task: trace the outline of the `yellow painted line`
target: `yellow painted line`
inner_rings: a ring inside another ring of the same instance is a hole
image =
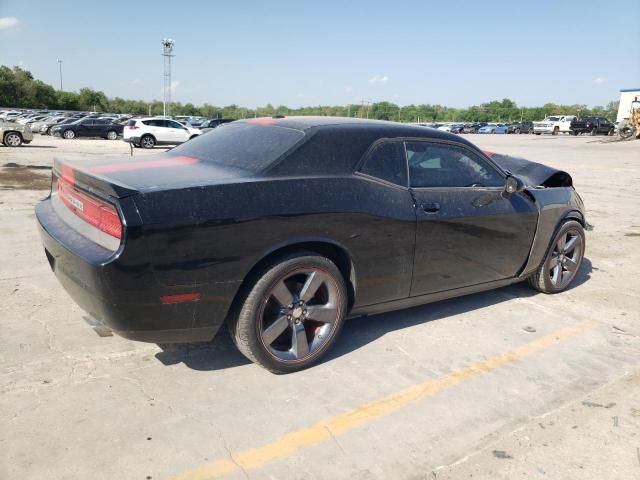
[[[388,415],[402,408],[453,386],[487,373],[552,346],[595,327],[595,322],[585,321],[571,327],[567,327],[502,354],[485,359],[466,367],[454,371],[442,377],[410,387],[363,405],[346,413],[325,419],[308,427],[287,433],[276,440],[263,446],[234,453],[230,458],[221,458],[176,476],[173,480],[207,480],[219,478],[241,470],[255,470],[273,461],[286,458],[300,449],[313,446],[327,440],[333,435],[339,435],[378,418]]]

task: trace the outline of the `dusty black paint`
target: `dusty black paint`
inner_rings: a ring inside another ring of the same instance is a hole
[[[271,163],[257,170],[237,168],[222,158],[185,165],[145,168],[152,163],[190,155],[189,142],[161,156],[118,160],[104,159],[73,163],[55,161],[54,180],[72,167],[76,187],[115,203],[126,226],[120,249],[113,255],[72,230],[57,217],[47,198],[36,209],[46,253],[59,280],[82,308],[126,337],[157,342],[206,340],[216,334],[247,275],[264,259],[299,245],[326,246],[348,259],[353,295],[352,314],[382,311],[492,288],[520,280],[539,265],[553,232],[564,218],[571,217],[584,222],[583,205],[571,185],[568,174],[541,165],[501,156],[490,159],[466,140],[444,132],[393,123],[331,118],[289,118],[265,121],[270,126],[300,130],[304,135],[297,144]],[[369,147],[381,138],[449,142],[471,149],[506,175],[507,171],[522,178],[528,189],[506,197],[501,188],[409,189],[355,173]],[[193,292],[203,293],[200,302],[161,305],[159,296]],[[214,138],[215,130],[197,140],[199,150]],[[138,161],[142,167],[126,171],[116,167]],[[115,165],[114,171],[97,173],[91,169]],[[435,213],[424,207],[435,203],[440,207]]]

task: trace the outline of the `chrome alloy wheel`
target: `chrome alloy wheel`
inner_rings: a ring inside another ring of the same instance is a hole
[[[547,273],[553,286],[557,288],[564,288],[573,280],[579,268],[582,261],[584,250],[581,234],[574,230],[567,230],[557,241],[553,248],[552,254],[548,260]]]
[[[329,273],[317,267],[300,268],[288,273],[274,284],[265,296],[259,315],[258,329],[261,342],[270,354],[280,360],[293,362],[303,360],[324,349],[336,331],[335,324],[341,311],[342,299],[335,281]]]

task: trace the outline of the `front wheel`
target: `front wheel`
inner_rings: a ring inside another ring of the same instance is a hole
[[[310,253],[301,252],[281,259],[262,270],[255,282],[246,292],[241,303],[229,319],[229,328],[234,342],[242,354],[252,361],[275,373],[288,373],[304,369],[314,364],[334,343],[342,326],[347,306],[347,291],[344,279],[335,264],[327,258]]]
[[[559,133],[559,127],[556,126],[553,130],[552,135],[558,135]]]
[[[536,272],[528,280],[531,287],[544,293],[558,293],[566,289],[574,279],[581,265],[585,250],[585,236],[583,226],[578,222],[572,220],[564,223],[553,238],[543,262]]]
[[[597,134],[597,128],[594,127],[591,131],[590,134],[592,136],[596,136]]]
[[[74,139],[75,137],[75,132],[72,130],[66,130],[63,134],[63,138],[68,139]]]

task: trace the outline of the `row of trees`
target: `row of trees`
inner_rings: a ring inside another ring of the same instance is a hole
[[[560,114],[585,116],[594,115],[616,118],[618,102],[612,101],[606,107],[581,105],[560,105],[548,103],[540,107],[519,107],[512,100],[504,99],[466,108],[452,108],[440,105],[425,104],[400,106],[389,102],[366,103],[341,106],[316,106],[293,109],[283,106],[268,105],[252,109],[232,105],[221,107],[208,104],[198,106],[188,103],[173,102],[170,106],[172,115],[190,115],[210,117],[241,118],[278,115],[311,115],[344,116],[408,122],[485,122],[532,121],[542,119],[547,115]],[[159,115],[163,113],[163,103],[157,100],[149,102],[119,98],[108,98],[103,92],[84,87],[77,92],[59,91],[39,80],[35,79],[30,72],[19,67],[0,66],[0,106],[19,108],[34,108]]]

